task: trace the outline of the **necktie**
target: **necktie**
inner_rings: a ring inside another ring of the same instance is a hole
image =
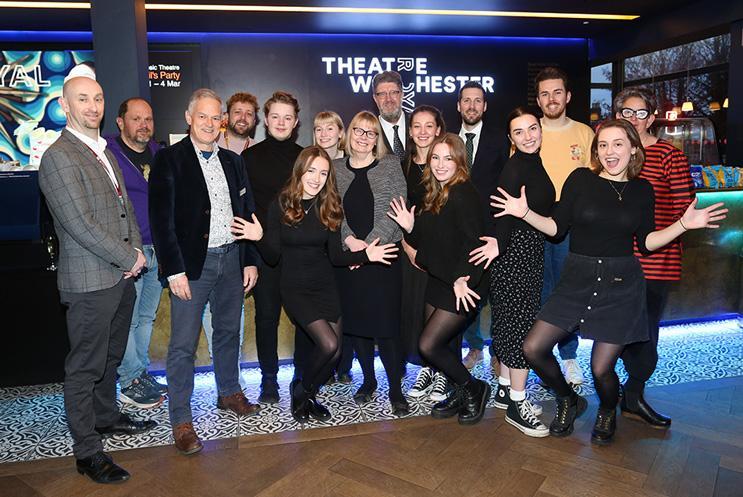
[[[466,141],[465,146],[466,144],[466,157],[468,169],[471,170],[473,162],[474,156],[474,141],[475,133],[465,133]]]
[[[398,130],[400,125],[393,125],[393,131],[394,135],[393,144],[393,153],[397,156],[401,163],[403,163],[405,159],[405,152],[404,147],[399,137]]]

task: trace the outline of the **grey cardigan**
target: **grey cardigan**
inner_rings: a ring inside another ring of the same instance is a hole
[[[396,156],[389,154],[378,158],[379,163],[367,174],[374,201],[374,224],[372,229],[365,240],[368,244],[377,238],[381,239],[379,244],[394,243],[402,240],[402,232],[398,224],[387,215],[390,210],[390,203],[392,199],[401,197],[406,198],[407,194],[406,182],[399,161]],[[335,171],[338,189],[342,200],[355,176],[348,168],[346,164],[348,158],[333,159],[333,166]],[[345,244],[345,240],[349,235],[356,236],[352,231],[344,218],[341,228],[341,236],[344,248],[348,248]]]

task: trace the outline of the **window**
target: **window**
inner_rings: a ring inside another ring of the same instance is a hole
[[[590,101],[591,103],[590,116],[591,125],[595,126],[598,122],[611,117],[612,97],[612,82],[613,68],[611,62],[598,66],[591,67],[591,80]]]

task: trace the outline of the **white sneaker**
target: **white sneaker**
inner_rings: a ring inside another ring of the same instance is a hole
[[[431,368],[427,367],[422,367],[419,372],[412,388],[408,392],[408,396],[414,398],[418,398],[426,395],[433,386],[434,374]]]
[[[515,427],[528,436],[535,437],[545,437],[549,435],[549,430],[534,414],[534,409],[529,401],[526,399],[522,401],[514,401],[508,406],[505,421]]]
[[[433,383],[433,387],[430,393],[429,397],[432,401],[437,402],[443,401],[447,398],[448,384],[446,376],[440,372],[436,372],[434,376]]]
[[[563,361],[563,370],[565,378],[568,383],[572,385],[579,385],[583,383],[584,379],[582,371],[576,359],[569,359]]]

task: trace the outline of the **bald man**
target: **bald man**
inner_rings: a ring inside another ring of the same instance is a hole
[[[103,90],[96,81],[88,77],[74,77],[65,82],[59,103],[67,118],[67,125],[58,139],[42,156],[39,172],[39,184],[51,212],[60,246],[58,284],[62,304],[68,308],[66,317],[70,348],[65,364],[64,403],[78,472],[88,476],[97,483],[109,483],[128,479],[130,475],[103,452],[101,437],[106,435],[140,433],[156,426],[153,421],[136,421],[119,412],[116,402],[116,373],[125,349],[135,298],[134,281],[146,267],[141,238],[119,166],[98,132],[105,108]]]

